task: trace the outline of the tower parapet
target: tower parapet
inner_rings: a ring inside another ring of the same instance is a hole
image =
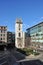
[[[19,20],[17,17],[16,22],[16,23],[20,23],[23,24],[21,17]]]

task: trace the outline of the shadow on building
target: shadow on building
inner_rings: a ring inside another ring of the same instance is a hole
[[[25,35],[25,47],[29,47],[31,45],[31,41],[30,30],[26,32]],[[28,34],[28,32],[29,32],[29,33]]]

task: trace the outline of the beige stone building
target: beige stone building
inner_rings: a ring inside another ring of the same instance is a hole
[[[15,46],[18,48],[24,48],[25,42],[25,34],[22,30],[22,27],[23,23],[21,19],[16,19],[15,28]]]
[[[0,43],[4,43],[3,42],[7,43],[7,26],[0,26]]]

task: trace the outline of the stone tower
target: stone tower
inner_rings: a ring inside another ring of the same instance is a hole
[[[16,19],[15,30],[15,46],[18,48],[24,48],[24,33],[22,31],[22,24],[23,24],[21,19]]]

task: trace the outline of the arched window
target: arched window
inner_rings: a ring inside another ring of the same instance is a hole
[[[20,23],[19,25],[19,31],[20,29]]]
[[[19,38],[21,36],[20,32],[19,34]]]

